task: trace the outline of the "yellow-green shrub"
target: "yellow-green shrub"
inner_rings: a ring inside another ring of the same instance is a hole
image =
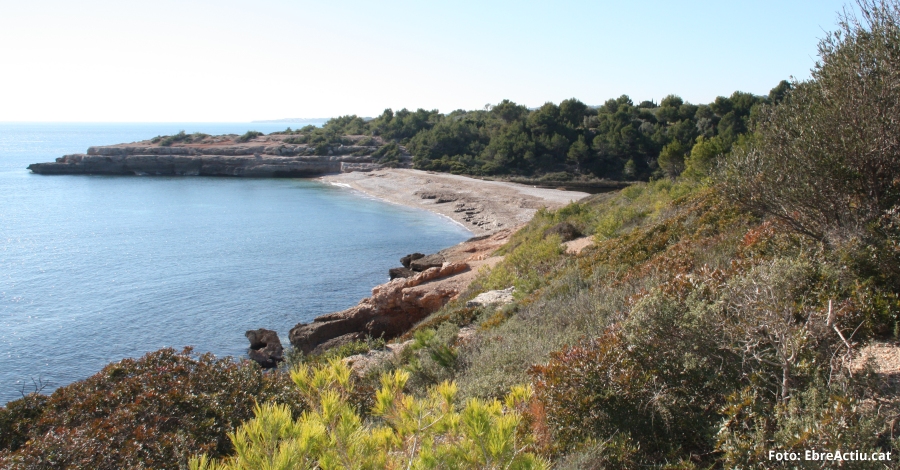
[[[314,368],[301,366],[291,372],[292,379],[310,405],[310,410],[295,421],[286,406],[271,404],[257,406],[255,418],[245,423],[230,436],[235,448],[235,456],[217,462],[204,456],[190,460],[190,470],[285,469],[371,469],[427,468],[530,469],[546,468],[546,462],[526,451],[530,438],[520,430],[522,418],[518,410],[532,396],[529,387],[515,387],[503,402],[471,399],[460,412],[455,408],[456,386],[447,381],[430,389],[422,399],[407,395],[402,391],[409,376],[402,369],[383,375],[372,412],[373,420],[366,422],[348,401],[353,391],[349,367],[334,359],[328,365]]]

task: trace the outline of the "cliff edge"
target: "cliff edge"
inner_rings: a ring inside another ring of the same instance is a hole
[[[172,176],[233,176],[256,177],[309,177],[345,171],[365,171],[381,167],[372,155],[382,144],[381,140],[366,139],[362,136],[345,136],[347,144],[319,146],[296,142],[289,134],[273,134],[244,139],[235,135],[193,137],[179,133],[183,140],[173,143],[157,139],[125,144],[90,147],[85,154],[72,154],[57,158],[55,162],[29,164],[28,169],[37,174],[155,175]]]

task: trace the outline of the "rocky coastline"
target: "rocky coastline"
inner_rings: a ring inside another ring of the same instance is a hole
[[[404,266],[390,269],[390,281],[373,288],[372,295],[349,309],[320,316],[308,323],[299,323],[289,331],[291,345],[305,353],[315,354],[367,336],[389,340],[403,335],[417,323],[465,291],[481,269],[492,267],[504,257],[493,255],[523,225],[529,221],[540,208],[556,209],[587,196],[587,193],[533,187],[514,183],[487,181],[454,175],[407,169],[381,169],[369,172],[349,172],[324,176],[323,181],[348,187],[389,202],[428,210],[450,218],[477,235],[466,241],[433,254],[412,253],[397,261]]]
[[[528,222],[540,208],[557,209],[588,194],[506,182],[488,181],[454,175],[397,168],[383,168],[372,155],[384,144],[381,139],[362,136],[345,136],[346,145],[316,146],[295,142],[290,134],[273,134],[248,137],[181,135],[178,142],[164,142],[161,138],[128,144],[90,147],[85,154],[66,155],[48,163],[36,163],[27,167],[35,174],[52,174],[271,177],[322,177],[323,182],[349,187],[385,201],[428,210],[447,217],[468,228],[476,237],[431,255],[414,253],[399,261],[404,266],[390,269],[390,282],[372,288],[372,296],[345,310],[318,316],[310,323],[299,323],[290,330],[289,339],[295,349],[314,354],[353,341],[369,337],[392,339],[405,333],[417,323],[463,292],[483,267],[491,267],[503,258],[492,255],[519,227]],[[283,349],[275,331],[261,329],[246,332],[250,342],[249,357],[268,369],[283,361]],[[411,158],[401,147],[400,165],[407,164]]]
[[[418,322],[437,310],[464,291],[482,267],[491,267],[503,258],[491,255],[510,238],[515,230],[505,229],[488,236],[474,237],[464,242],[441,251],[427,258],[443,260],[438,264],[424,267],[421,271],[410,270],[408,277],[399,277],[373,288],[372,296],[364,299],[349,309],[320,316],[309,323],[299,323],[290,330],[289,339],[293,346],[307,354],[316,354],[337,346],[368,337],[392,339],[405,333]]]
[[[28,169],[37,174],[55,175],[66,174],[123,175],[197,176],[273,177],[312,177],[345,171],[365,171],[381,167],[372,155],[382,143],[378,140],[363,141],[363,136],[348,136],[348,145],[317,146],[293,143],[290,135],[269,134],[241,141],[239,136],[206,136],[195,141],[167,145],[151,140],[126,144],[90,147],[85,154],[64,155],[51,162],[30,164]]]

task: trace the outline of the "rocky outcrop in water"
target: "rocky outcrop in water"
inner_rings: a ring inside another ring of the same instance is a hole
[[[256,362],[263,368],[272,368],[276,367],[278,363],[284,361],[283,352],[283,347],[276,332],[268,329],[258,329],[256,330],[249,330],[244,334],[250,342],[250,347],[248,351],[248,357]]]

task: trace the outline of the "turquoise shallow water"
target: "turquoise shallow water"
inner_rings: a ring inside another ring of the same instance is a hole
[[[29,163],[51,161],[62,154],[84,152],[88,146],[129,142],[181,130],[214,134],[282,130],[286,125],[236,124],[0,124],[0,404],[32,389],[32,378],[46,384],[45,392],[91,375],[110,362],[169,346],[180,348],[187,345],[222,356],[246,354],[245,330],[262,327],[276,329],[286,345],[288,328],[324,313],[344,309],[370,294],[371,286],[387,281],[387,269],[398,264],[398,258],[413,251],[432,252],[470,237],[469,231],[439,216],[370,199],[355,192],[312,180],[161,177],[44,176],[31,174],[25,168]]]

